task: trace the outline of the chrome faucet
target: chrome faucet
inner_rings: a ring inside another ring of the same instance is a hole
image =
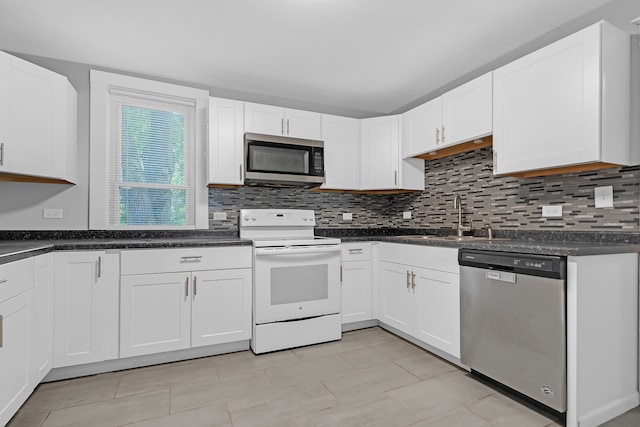
[[[458,209],[458,222],[456,226],[457,234],[458,238],[463,236],[463,232],[467,231],[471,231],[472,224],[470,220],[468,226],[464,226],[462,223],[462,209],[461,198],[458,193],[454,193],[453,206],[454,209]]]

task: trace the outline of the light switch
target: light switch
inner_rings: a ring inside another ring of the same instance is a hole
[[[542,206],[542,217],[562,217],[562,205],[554,205],[552,206]]]
[[[605,186],[603,187],[597,187],[594,189],[595,205],[596,208],[613,208],[613,186]]]
[[[225,212],[214,212],[213,217],[214,220],[226,220],[227,218],[227,213]]]

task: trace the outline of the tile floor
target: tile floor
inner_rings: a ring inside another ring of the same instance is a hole
[[[341,341],[256,356],[249,351],[105,374],[40,385],[10,423],[9,427],[102,426],[168,427],[231,426],[431,426],[559,426],[557,422],[505,396],[459,369],[379,328],[371,328],[344,334]]]

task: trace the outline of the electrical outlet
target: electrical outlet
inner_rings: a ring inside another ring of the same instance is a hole
[[[562,217],[563,213],[562,205],[555,205],[551,206],[542,206],[542,217]]]
[[[352,221],[353,218],[352,213],[343,213],[342,215],[342,219],[346,221]]]
[[[62,219],[63,217],[63,210],[61,209],[43,209],[43,218],[46,219]]]
[[[227,213],[225,212],[214,212],[213,215],[213,220],[226,220],[227,218]]]
[[[411,211],[406,211],[404,212],[403,213],[403,219],[410,219],[412,218],[412,214]]]
[[[595,208],[613,208],[613,186],[605,186],[603,187],[598,187],[594,188]]]

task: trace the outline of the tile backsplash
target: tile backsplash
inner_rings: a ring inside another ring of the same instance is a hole
[[[495,229],[589,231],[614,230],[620,232],[640,232],[640,166],[614,168],[597,171],[536,178],[493,177],[491,148],[484,148],[470,152],[425,162],[425,191],[399,195],[369,195],[313,191],[309,189],[271,186],[246,186],[235,189],[209,189],[209,228],[213,230],[238,230],[238,211],[243,208],[276,208],[315,209],[317,227],[326,228],[452,228],[457,221],[457,211],[453,209],[453,192],[462,196],[463,222],[472,221],[475,229],[490,224]],[[601,186],[614,186],[614,208],[596,208],[593,188]],[[541,205],[563,205],[563,218],[542,218]],[[227,212],[227,221],[212,220],[214,212]],[[353,213],[353,221],[343,221],[342,213]],[[404,210],[412,213],[412,219],[402,219]]]

